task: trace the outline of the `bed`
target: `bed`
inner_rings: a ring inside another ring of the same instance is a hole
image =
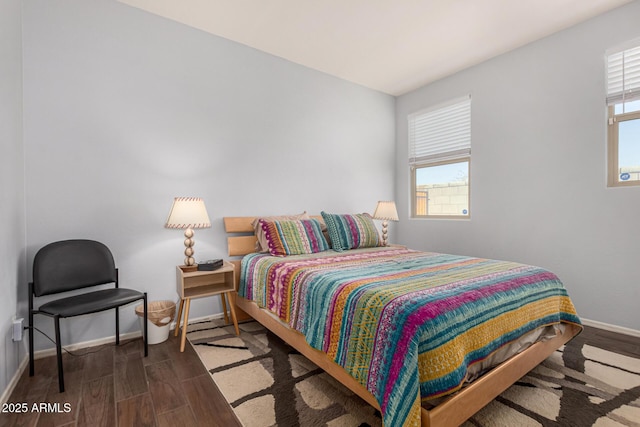
[[[312,253],[256,254],[255,217],[228,217],[224,219],[230,256],[243,256],[243,261],[235,261],[239,291],[234,304],[248,316],[255,319],[381,412],[385,425],[453,426],[461,424],[578,333],[582,327],[565,289],[553,274],[540,268],[507,262],[415,251],[401,246],[383,247],[373,244],[336,251],[329,249],[317,238],[307,245],[316,247]],[[331,239],[334,245],[342,237],[334,234]],[[326,217],[309,217],[318,222]]]

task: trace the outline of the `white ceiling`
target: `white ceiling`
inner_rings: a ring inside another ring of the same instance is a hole
[[[391,95],[400,95],[445,76],[566,28],[631,1],[627,0],[117,0],[124,3],[243,44],[288,60]]]

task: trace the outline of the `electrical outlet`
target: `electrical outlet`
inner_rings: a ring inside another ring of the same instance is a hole
[[[13,335],[12,337],[13,341],[21,341],[23,336],[24,324],[24,319],[22,318],[17,318],[19,319],[14,319],[13,324]]]

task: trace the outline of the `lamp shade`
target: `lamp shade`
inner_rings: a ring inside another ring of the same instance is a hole
[[[379,201],[373,215],[374,220],[375,219],[389,221],[399,221],[398,213],[397,212],[395,202],[391,201]]]
[[[166,228],[181,229],[190,229],[207,228],[211,227],[210,221],[203,199],[194,197],[177,197],[175,198],[165,225]]]

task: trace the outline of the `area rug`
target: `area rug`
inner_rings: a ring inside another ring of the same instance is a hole
[[[380,414],[367,404],[269,331],[254,321],[240,324],[241,335],[237,338],[231,326],[225,326],[220,319],[206,322],[190,324],[187,336],[217,385],[241,422],[245,427],[294,426],[367,427],[381,426]],[[544,426],[581,427],[640,426],[640,360],[584,344],[575,339],[555,353],[466,422],[464,427]]]

